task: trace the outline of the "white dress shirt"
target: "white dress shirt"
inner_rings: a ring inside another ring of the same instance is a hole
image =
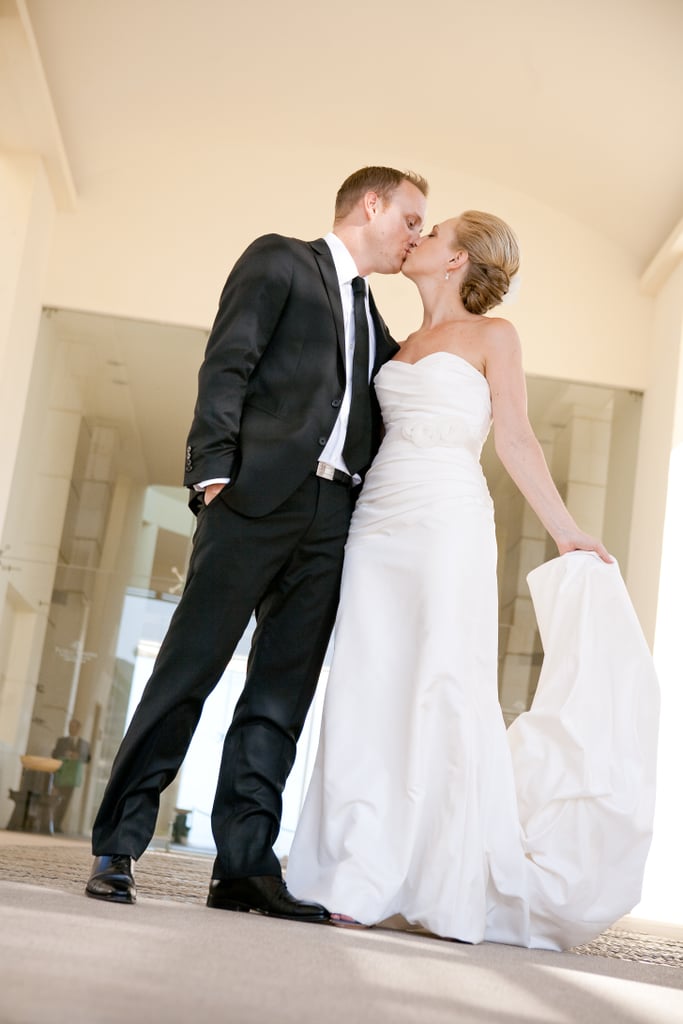
[[[340,290],[344,323],[345,345],[346,386],[338,417],[319,460],[348,473],[348,468],[343,459],[342,452],[346,437],[351,399],[353,359],[355,344],[355,333],[352,282],[355,277],[359,276],[357,267],[353,258],[344,244],[332,231],[323,238],[330,249],[336,270]],[[366,312],[369,328],[369,380],[374,366],[376,347],[374,325],[370,315],[368,291],[366,286]],[[356,483],[361,479],[357,476]]]
[[[353,258],[344,244],[332,231],[323,236],[332,256],[339,285],[343,315],[345,343],[346,385],[344,395],[337,419],[319,460],[347,473],[348,469],[344,461],[342,454],[346,436],[351,399],[353,359],[355,344],[355,333],[352,282],[355,277],[359,276],[357,267]],[[368,292],[366,287],[366,311],[369,329],[369,380],[374,366],[376,348],[374,325],[370,314]],[[212,483],[229,483],[229,478],[217,478],[203,481],[194,485],[194,489],[200,491]],[[356,474],[354,482],[360,482],[360,478]]]

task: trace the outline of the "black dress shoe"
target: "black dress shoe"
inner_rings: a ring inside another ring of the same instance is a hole
[[[328,911],[321,905],[296,899],[290,894],[283,880],[276,876],[257,876],[235,879],[212,879],[207,902],[208,907],[244,912],[255,911],[269,916],[310,923],[328,923],[330,915]]]
[[[91,875],[86,885],[85,890],[86,896],[111,902],[134,904],[136,900],[136,888],[134,879],[132,857],[124,855],[104,855],[95,858]]]

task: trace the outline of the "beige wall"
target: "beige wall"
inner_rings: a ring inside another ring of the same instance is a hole
[[[306,238],[318,237],[330,228],[334,194],[348,168],[348,157],[340,152],[338,177],[312,177],[305,208],[288,202],[286,173],[276,182],[266,177],[260,192],[251,179],[243,195],[237,187],[225,191],[212,181],[210,168],[188,188],[187,154],[181,151],[163,179],[152,177],[144,165],[134,167],[134,174],[113,168],[80,198],[77,214],[58,214],[44,297],[46,305],[173,323],[210,327],[226,272],[245,246],[259,233],[274,231]],[[479,178],[470,177],[427,163],[417,168],[431,180],[427,222],[441,221],[468,207],[488,209],[506,218],[517,232],[522,246],[522,286],[517,303],[497,311],[514,319],[521,333],[528,373],[637,389],[645,387],[652,301],[640,293],[638,267],[618,247],[585,225],[528,197]],[[419,325],[419,303],[414,286],[401,277],[375,278],[372,285],[386,320],[399,340]],[[291,157],[291,177],[320,159],[313,153],[298,149]],[[230,161],[229,140],[216,140],[216,164],[221,167]],[[401,166],[416,164],[416,153],[404,151],[386,156]],[[257,182],[259,152],[252,153]]]

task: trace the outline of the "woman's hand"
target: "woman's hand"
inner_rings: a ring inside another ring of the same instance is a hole
[[[559,538],[554,536],[560,555],[577,550],[592,551],[598,554],[601,559],[608,564],[614,562],[613,558],[607,551],[603,544],[596,538],[578,530],[575,532]]]

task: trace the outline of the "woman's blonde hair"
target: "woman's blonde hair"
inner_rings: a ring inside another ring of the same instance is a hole
[[[469,256],[468,271],[460,285],[460,295],[466,309],[471,313],[482,314],[500,303],[510,287],[510,281],[519,268],[520,257],[518,242],[514,233],[504,221],[494,215],[470,209],[457,218],[452,248],[465,250]]]

